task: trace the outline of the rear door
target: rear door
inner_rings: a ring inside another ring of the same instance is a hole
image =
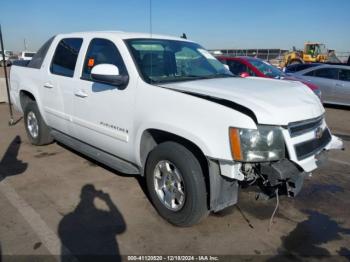
[[[315,84],[321,89],[322,93],[322,98],[324,102],[332,102],[334,98],[334,91],[335,87],[338,77],[338,69],[336,68],[324,67],[316,69],[313,69],[304,74],[304,78],[309,81]]]
[[[342,104],[345,104],[350,105],[350,69],[339,68],[339,80],[336,81],[334,92],[334,102]]]
[[[69,134],[71,130],[70,124],[72,112],[72,100],[73,88],[77,83],[77,79],[74,78],[74,74],[77,60],[83,42],[83,38],[65,38],[59,40],[55,50],[46,74],[43,78],[42,86],[40,87],[42,91],[42,100],[46,118],[47,124],[51,127],[67,134]]]

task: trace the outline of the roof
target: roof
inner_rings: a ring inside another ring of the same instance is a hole
[[[320,65],[313,67],[313,69],[326,68],[333,68],[344,69],[348,69],[349,71],[350,67],[350,66],[346,64],[341,65],[327,64],[320,64]]]
[[[88,31],[86,32],[77,32],[71,33],[59,34],[56,36],[63,37],[84,37],[88,36],[97,37],[103,37],[110,36],[112,35],[122,39],[129,39],[144,38],[149,39],[153,38],[154,39],[158,39],[175,40],[193,42],[179,37],[178,37],[162,35],[146,33],[129,32],[117,31]]]
[[[248,61],[248,62],[253,60],[257,60],[262,61],[262,59],[254,57],[246,56],[218,56],[219,59],[226,60],[241,60]]]

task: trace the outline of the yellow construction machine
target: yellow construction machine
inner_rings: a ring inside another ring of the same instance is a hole
[[[288,52],[283,55],[282,60],[280,63],[280,67],[284,67],[292,64],[311,63],[318,62],[316,63],[321,63],[328,62],[331,56],[335,56],[333,51],[327,49],[325,45],[326,44],[312,42],[308,42],[304,44],[304,50],[297,50],[293,47],[293,51]]]

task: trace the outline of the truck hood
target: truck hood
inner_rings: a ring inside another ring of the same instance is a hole
[[[249,109],[254,113],[259,124],[276,125],[286,125],[291,122],[300,121],[318,117],[324,113],[324,109],[319,99],[310,89],[300,82],[281,80],[276,80],[264,78],[241,78],[235,77],[233,78],[221,78],[191,81],[171,83],[162,85],[164,87],[188,93],[201,95],[205,97],[210,97],[224,100],[228,100]]]

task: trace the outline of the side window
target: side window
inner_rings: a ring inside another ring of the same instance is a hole
[[[310,71],[304,74],[306,76],[315,76],[315,70],[311,70],[313,71]]]
[[[239,75],[244,72],[248,72],[246,71],[248,70],[246,65],[240,62],[231,60],[229,60],[228,59],[227,64],[229,67],[231,72],[236,75]]]
[[[93,67],[99,64],[112,64],[118,67],[120,75],[127,75],[127,71],[121,56],[117,48],[114,43],[109,40],[96,38],[91,41],[84,62],[82,75],[82,79],[88,80],[92,80],[91,75],[91,71]]]
[[[350,83],[350,70],[344,69],[340,69],[339,72],[339,80],[344,81],[349,81]]]
[[[305,74],[307,76],[311,76],[324,78],[331,79],[338,79],[338,69],[332,68],[320,68],[322,69],[317,69]]]
[[[51,73],[55,74],[69,77],[73,77],[76,64],[78,56],[83,40],[79,38],[67,38],[61,40],[57,46],[51,65],[50,69]]]

